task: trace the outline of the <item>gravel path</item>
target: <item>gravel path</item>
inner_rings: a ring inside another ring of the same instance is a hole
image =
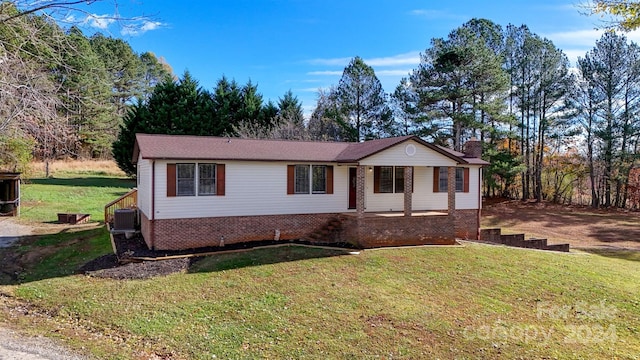
[[[32,235],[32,228],[29,226],[17,224],[13,219],[6,217],[4,218],[0,218],[0,248],[5,247],[9,247],[19,239],[19,237],[23,236]]]
[[[52,340],[41,337],[28,337],[22,336],[10,330],[0,327],[0,360],[80,360],[85,358],[75,354],[54,343]],[[10,247],[23,236],[27,236],[32,234],[32,228],[29,226],[17,224],[12,218],[0,218],[0,248]]]
[[[21,336],[7,329],[0,328],[0,360],[81,360],[86,358],[72,353],[56,344],[52,340],[40,337],[27,337]]]

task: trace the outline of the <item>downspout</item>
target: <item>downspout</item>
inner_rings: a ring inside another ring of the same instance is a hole
[[[151,207],[150,230],[150,240],[151,250],[155,250],[155,194],[155,160],[152,160],[152,168],[151,191]]]

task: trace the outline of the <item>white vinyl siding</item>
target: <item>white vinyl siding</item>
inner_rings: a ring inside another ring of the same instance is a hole
[[[137,207],[148,217],[146,218],[151,218],[151,196],[152,162],[151,160],[143,159],[140,157],[137,163],[137,172],[138,176],[137,183],[138,183],[137,190],[138,188],[137,197]]]
[[[456,166],[456,162],[448,157],[430,149],[412,140],[395,145],[390,148],[361,160],[359,164],[370,166]],[[406,145],[411,145],[415,146],[415,154],[412,156],[407,155],[406,150]]]
[[[226,166],[225,173],[226,182],[225,196],[166,197],[166,164],[171,161],[159,160],[156,163],[155,208],[155,219],[212,217],[221,216],[238,216],[292,214],[343,212],[348,211],[348,167],[334,164],[322,164],[334,166],[334,193],[320,196],[311,193],[305,194],[287,195],[287,165],[292,165],[284,162],[271,162],[225,161]]]
[[[479,205],[480,192],[479,185],[479,181],[481,177],[481,167],[477,166],[469,166],[469,192],[456,192],[456,208],[461,210],[470,209],[478,209],[481,205],[481,201]]]
[[[433,185],[433,167],[421,166],[414,166],[414,187],[412,195],[412,210],[416,211],[427,210],[446,210],[448,205],[447,203],[448,199],[446,193],[432,193]],[[373,172],[367,171],[365,182],[366,182],[366,193],[365,204],[367,212],[400,211],[404,210],[404,192],[392,193],[374,193],[373,188]]]

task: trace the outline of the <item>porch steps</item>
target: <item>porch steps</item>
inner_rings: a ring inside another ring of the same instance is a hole
[[[525,239],[525,234],[501,234],[501,228],[493,228],[491,229],[481,229],[480,234],[480,241],[501,244],[508,246],[515,247],[565,252],[570,252],[570,244],[548,244],[546,239],[539,239],[535,238]]]
[[[339,217],[333,217],[325,224],[311,233],[301,240],[306,240],[313,244],[320,244],[333,243],[337,234],[344,228],[342,223],[344,219],[340,219]]]

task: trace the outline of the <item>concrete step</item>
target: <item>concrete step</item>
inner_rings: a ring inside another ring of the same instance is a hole
[[[570,244],[568,244],[564,243],[566,244],[552,244],[548,245],[543,249],[545,250],[556,251],[565,252],[569,252],[570,250]]]
[[[504,234],[500,236],[500,243],[510,246],[519,247],[525,247],[524,244],[524,239],[525,235],[523,234],[516,234],[504,235]]]
[[[524,247],[528,248],[539,249],[544,249],[547,245],[547,239],[540,239],[532,238],[524,241]]]

